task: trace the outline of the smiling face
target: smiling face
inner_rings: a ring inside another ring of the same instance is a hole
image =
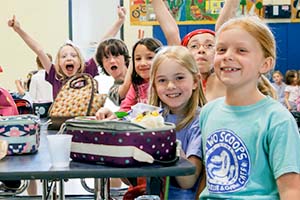
[[[215,38],[212,34],[208,33],[201,33],[203,34],[198,34],[192,37],[189,42],[188,41],[187,47],[194,57],[199,68],[200,74],[205,74],[210,73],[211,70],[213,66],[214,52],[215,54],[214,48],[215,42]],[[205,76],[204,79],[206,79]]]
[[[134,64],[136,73],[142,78],[146,81],[149,81],[150,71],[151,66],[153,58],[154,58],[155,54],[154,52],[149,50],[145,45],[139,44],[138,44],[135,49],[134,58]]]
[[[160,98],[160,100],[168,106],[172,113],[176,114],[177,113],[182,113],[189,101],[192,95],[193,91],[197,88],[198,84],[194,79],[192,74],[183,66],[171,59],[166,59],[160,63],[157,69],[156,74],[154,78],[154,83],[158,97]]]
[[[232,91],[237,89],[241,89],[247,91],[252,90],[257,87],[257,82],[259,75],[266,72],[271,69],[272,65],[272,59],[264,57],[264,53],[261,46],[258,42],[253,36],[243,29],[239,27],[234,27],[222,31],[217,39],[216,52],[214,65],[215,71],[218,77],[224,84],[228,89]]]
[[[81,62],[80,57],[78,53],[73,46],[67,45],[65,45],[60,49],[58,63],[59,66],[61,71],[62,71],[65,76],[70,77],[74,76],[79,70],[81,66]]]

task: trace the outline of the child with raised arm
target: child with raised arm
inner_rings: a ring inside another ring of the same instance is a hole
[[[147,103],[148,94],[147,94],[149,83],[150,69],[152,64],[152,60],[155,55],[158,48],[162,46],[161,42],[159,40],[152,38],[143,38],[136,42],[133,47],[132,54],[132,66],[131,81],[132,83],[125,98],[122,101],[120,107],[120,111],[130,111],[131,107],[138,103]],[[108,108],[100,108],[96,114],[97,119],[101,120],[102,119],[107,119],[115,118],[114,113]]]
[[[169,195],[169,199],[195,199],[197,196],[197,192],[200,179],[199,175],[202,169],[201,131],[199,127],[199,117],[200,109],[206,102],[199,77],[199,70],[193,57],[185,47],[177,46],[173,46],[171,47],[166,47],[159,51],[154,60],[151,69],[149,91],[149,104],[162,107],[164,111],[163,115],[166,122],[173,122],[176,126],[176,138],[181,141],[183,151],[181,156],[185,157],[196,166],[196,170],[195,174],[188,176],[172,177]]]
[[[300,139],[297,125],[292,115],[277,101],[270,97],[263,95],[259,90],[257,84],[259,77],[273,69],[275,65],[276,53],[276,46],[274,36],[268,27],[257,17],[244,17],[230,20],[220,27],[216,35],[216,52],[214,64],[215,73],[227,89],[225,97],[217,99],[205,105],[200,114],[200,126],[202,133],[202,147],[207,179],[205,190],[200,194],[200,199],[300,199],[300,159],[299,155]]]
[[[15,32],[19,34],[19,35],[30,48],[36,53],[40,60],[43,66],[46,71],[46,75],[45,79],[50,82],[53,88],[53,98],[55,98],[58,92],[64,83],[70,78],[75,75],[79,73],[84,73],[82,72],[88,73],[94,76],[98,74],[97,66],[92,57],[86,64],[80,52],[79,48],[75,46],[72,42],[68,42],[62,45],[59,49],[56,57],[55,64],[53,64],[43,49],[38,42],[37,42],[22,29],[20,24],[14,15],[13,18],[8,21],[8,25],[13,28]]]
[[[117,106],[119,106],[121,102],[125,97],[131,83],[131,78],[130,76],[132,67],[127,70],[130,64],[130,57],[128,49],[126,45],[122,40],[115,38],[108,38],[110,39],[103,40],[98,46],[96,53],[96,59],[102,69],[102,73],[113,78],[114,82],[112,86],[111,85],[108,93],[109,99]]]
[[[20,25],[15,16],[8,21],[8,26],[13,28],[13,29],[36,54],[40,60],[43,66],[46,71],[46,80],[52,84],[53,90],[53,98],[55,98],[58,92],[62,86],[68,79],[77,74],[82,73],[87,73],[93,76],[98,75],[98,68],[94,58],[90,58],[87,62],[85,62],[80,51],[78,47],[71,42],[67,42],[60,47],[56,57],[55,64],[53,64],[39,43],[33,39],[30,35],[23,30]],[[108,31],[105,37],[109,37],[115,36],[109,34],[116,34],[119,29],[123,23],[125,19],[119,19],[112,27],[112,29]],[[119,7],[119,12],[125,12],[123,8]],[[117,14],[122,17],[123,15]]]
[[[197,29],[185,35],[181,41],[179,30],[175,20],[169,12],[163,0],[153,0],[152,3],[156,16],[158,20],[169,45],[182,45],[188,48],[193,55],[197,63],[201,77],[203,89],[205,93],[206,99],[209,101],[214,99],[225,95],[225,90],[224,86],[217,78],[213,72],[213,66],[215,38],[215,33],[213,30],[205,29]],[[232,6],[225,5],[217,21],[216,30],[219,26],[219,24],[223,23],[229,18],[235,15],[235,9],[232,9]],[[231,0],[234,5],[239,5],[239,0]]]

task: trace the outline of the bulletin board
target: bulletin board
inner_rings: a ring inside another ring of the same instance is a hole
[[[224,4],[224,0],[164,0],[165,3],[172,16],[175,18],[178,24],[213,24],[215,23]],[[238,15],[242,15],[255,14],[272,22],[300,22],[300,0],[241,0]],[[130,19],[131,25],[157,25],[156,17],[152,6],[151,5],[151,0],[130,0]]]

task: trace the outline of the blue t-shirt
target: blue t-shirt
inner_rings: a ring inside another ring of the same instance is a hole
[[[193,155],[198,157],[202,160],[201,138],[201,132],[199,126],[199,119],[200,107],[197,111],[195,116],[192,122],[185,127],[179,131],[176,132],[176,138],[181,141],[183,150],[186,155],[187,158]],[[199,179],[191,189],[182,189],[177,186],[171,182],[171,183],[169,191],[169,198],[170,200],[179,199],[195,199],[196,193],[200,178]],[[178,120],[176,115],[170,114],[165,117],[165,122],[170,122],[176,124],[179,119]]]
[[[200,199],[213,199],[217,198],[232,199],[279,199],[279,194],[276,182],[277,177],[290,172],[300,173],[300,138],[297,125],[292,115],[281,104],[268,96],[255,104],[247,106],[230,106],[225,104],[224,97],[210,102],[203,107],[200,116],[200,125],[202,134],[204,159],[207,177],[207,185],[204,191],[200,194]]]

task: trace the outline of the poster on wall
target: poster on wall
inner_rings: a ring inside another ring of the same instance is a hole
[[[201,23],[208,24],[213,24],[216,20],[223,5],[224,1],[225,0],[168,0],[163,0],[168,8],[173,17],[175,18],[178,24],[197,24]],[[157,24],[156,18],[153,9],[151,5],[151,0],[130,0],[130,17],[131,25],[152,25]]]
[[[163,0],[172,16],[175,18],[178,24],[213,24],[215,23],[224,4],[224,0]],[[266,19],[270,22],[300,22],[300,0],[241,0],[239,9],[237,15],[256,15],[262,18]],[[156,17],[152,6],[151,5],[151,0],[130,0],[130,17],[131,25],[157,25]]]

